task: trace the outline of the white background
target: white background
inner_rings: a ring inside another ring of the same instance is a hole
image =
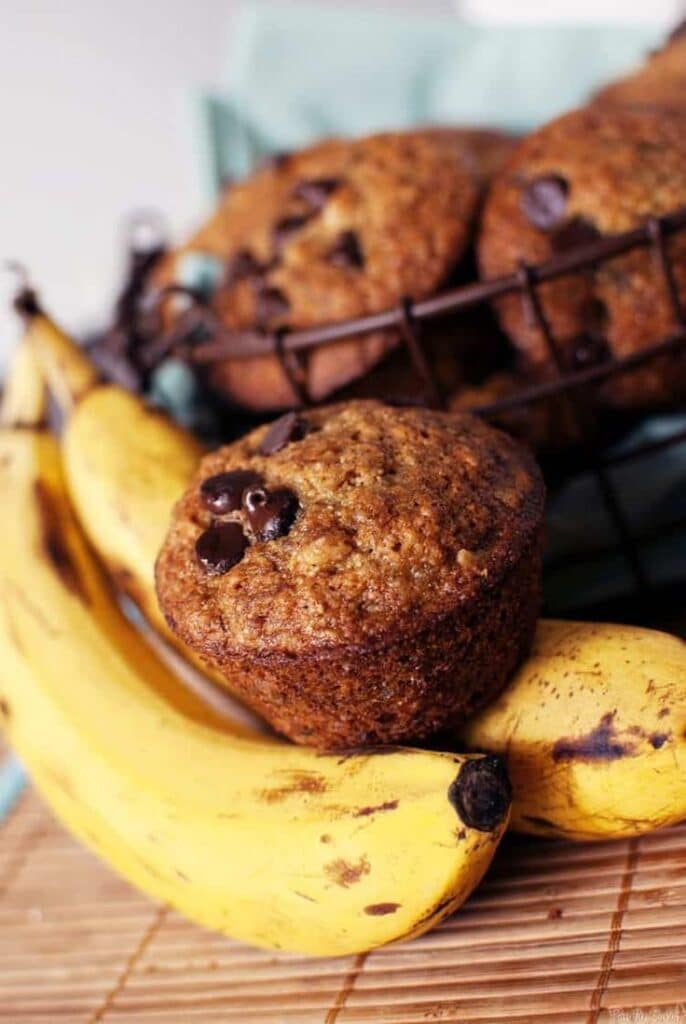
[[[218,84],[230,44],[231,0],[2,0],[0,7],[0,257],[24,260],[49,305],[70,329],[101,321],[117,273],[120,250],[115,235],[121,213],[137,206],[153,205],[164,211],[174,232],[186,230],[200,214],[201,191],[192,148],[187,94],[190,86]],[[652,0],[649,6],[629,0],[462,0],[461,6],[451,0],[377,0],[376,6],[412,8],[428,12],[458,9],[487,18],[633,17],[673,19],[681,4],[667,0]],[[17,325],[6,315],[4,289],[0,293],[0,363],[4,360]]]

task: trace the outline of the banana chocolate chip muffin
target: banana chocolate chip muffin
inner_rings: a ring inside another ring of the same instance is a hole
[[[535,263],[599,237],[632,229],[652,214],[662,214],[686,205],[686,121],[682,114],[663,110],[635,110],[597,106],[581,109],[557,119],[523,141],[492,186],[484,211],[479,242],[479,261],[484,276],[493,277],[508,273],[524,262]],[[667,287],[651,253],[643,247],[584,271],[546,283],[539,289],[543,307],[569,368],[579,368],[614,357],[628,356],[660,340],[676,327]],[[683,354],[663,357],[627,374],[617,375],[598,390],[601,401],[620,406],[650,406],[674,402],[686,396],[686,359]],[[534,371],[548,366],[550,358],[542,333],[532,320],[518,294],[502,298],[497,305],[503,326]],[[686,236],[678,234],[668,242],[682,303],[686,298]]]
[[[212,258],[215,277],[211,306],[226,327],[272,334],[286,328],[306,328],[381,311],[407,297],[419,300],[437,290],[460,260],[469,241],[480,190],[480,178],[488,161],[493,161],[494,140],[478,140],[484,154],[478,156],[456,143],[452,133],[425,131],[381,134],[357,140],[330,140],[272,160],[241,183],[229,186],[210,220],[164,264],[157,284],[182,279],[197,258]],[[287,357],[286,371],[274,354],[222,361],[210,367],[209,382],[214,389],[242,405],[259,411],[296,406],[303,391],[316,402],[368,371],[399,341],[399,331],[387,329]]]
[[[178,503],[155,569],[159,600],[170,627],[280,732],[301,743],[339,748],[420,738],[462,720],[497,694],[529,646],[539,606],[540,553],[544,490],[534,459],[514,441],[471,416],[357,401],[286,416],[205,457],[186,495]]]

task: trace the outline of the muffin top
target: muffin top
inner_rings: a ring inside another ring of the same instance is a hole
[[[523,141],[493,184],[484,208],[478,248],[481,271],[490,278],[510,272],[523,262],[534,264],[604,235],[619,233],[635,227],[652,214],[665,214],[686,204],[686,134],[683,114],[665,110],[640,110],[595,106],[574,111],[546,125]],[[674,315],[664,280],[649,250],[639,248],[596,266],[543,284],[539,291],[550,324],[570,368],[579,368],[615,356],[624,357],[668,334],[674,328]],[[618,401],[655,400],[683,389],[683,368],[678,381],[654,363],[606,384]],[[507,296],[498,303],[505,330],[535,363],[547,363],[550,357],[542,334],[532,321],[519,296]],[[676,282],[683,298],[686,294],[686,237],[676,234],[670,242]]]
[[[306,327],[382,310],[405,296],[423,297],[437,288],[458,261],[468,241],[479,189],[470,163],[450,136],[419,131],[382,134],[357,140],[328,140],[301,151],[275,157],[244,181],[228,186],[214,215],[172,259],[177,269],[168,266],[166,272],[178,272],[178,261],[191,251],[216,257],[223,264],[214,297],[215,309],[229,326],[248,328]]]
[[[675,112],[588,107],[571,112],[546,125],[522,141],[493,185],[484,212],[481,234],[481,256],[488,270],[489,265],[514,264],[518,258],[544,258],[572,242],[573,227],[579,227],[578,236],[590,234],[625,232],[649,214],[667,212],[684,203],[686,196],[686,139],[683,117]]]
[[[686,21],[678,27],[663,47],[649,55],[643,65],[626,76],[610,83],[596,93],[592,100],[597,103],[638,108],[659,107],[683,111],[686,107]]]
[[[395,408],[373,401],[357,401],[288,415],[205,457],[187,493],[178,504],[156,567],[158,597],[172,629],[199,652],[250,649],[289,653],[387,640],[397,631],[412,630],[495,587],[539,534],[543,505],[543,484],[533,459],[511,439],[467,414],[452,415],[418,408]]]

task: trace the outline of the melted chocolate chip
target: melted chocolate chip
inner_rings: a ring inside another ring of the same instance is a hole
[[[241,249],[236,252],[228,262],[227,267],[225,280],[227,285],[231,286],[242,280],[254,278],[259,278],[266,268],[262,265],[248,249]]]
[[[279,289],[268,286],[261,280],[257,280],[255,290],[255,311],[256,319],[260,326],[268,326],[271,321],[280,319],[287,315],[290,309],[288,299]]]
[[[243,496],[243,503],[249,523],[257,540],[262,541],[270,541],[286,535],[289,531],[299,510],[299,503],[296,495],[285,487],[270,492],[261,487],[247,489]]]
[[[275,249],[279,252],[301,229],[308,221],[311,217],[311,214],[303,214],[285,217],[276,222],[272,231],[272,238]]]
[[[294,198],[302,200],[314,211],[320,211],[326,203],[329,197],[341,184],[341,180],[333,177],[304,180],[297,183],[294,188],[292,194]]]
[[[214,524],[201,534],[196,543],[195,549],[198,560],[207,573],[213,575],[225,574],[242,559],[248,542],[240,524],[231,522]]]
[[[267,456],[274,454],[282,449],[291,442],[301,440],[306,434],[308,430],[308,425],[307,421],[293,412],[289,412],[272,423],[259,446],[259,454]]]
[[[582,369],[599,364],[606,361],[610,358],[610,351],[607,341],[598,335],[587,333],[574,338],[570,344],[572,369]]]
[[[580,246],[588,244],[600,238],[600,232],[591,222],[581,217],[575,217],[555,230],[551,236],[551,246],[555,252],[562,252]]]
[[[457,777],[448,789],[448,798],[464,824],[481,831],[493,831],[504,819],[508,811],[512,797],[512,791],[503,760],[495,755],[489,755],[482,758],[468,760],[463,763]]]
[[[218,514],[223,514],[240,509],[243,493],[248,487],[258,485],[261,481],[260,475],[254,471],[239,469],[218,474],[208,478],[201,483],[200,494],[204,505],[212,511]]]
[[[333,265],[343,269],[358,269],[364,266],[364,257],[357,234],[352,231],[344,231],[329,250],[326,257]]]
[[[558,175],[544,175],[533,180],[526,185],[521,196],[521,207],[524,214],[530,223],[541,230],[549,230],[556,226],[564,218],[569,188],[567,181]]]

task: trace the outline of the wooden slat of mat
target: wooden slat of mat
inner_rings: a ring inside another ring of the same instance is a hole
[[[83,850],[56,825],[36,797],[30,792],[0,831],[0,1020],[20,1024],[162,1024],[240,1022],[247,1024],[419,1024],[436,1021],[446,1024],[619,1024],[618,1011],[662,1007],[686,1022],[686,972],[686,825],[638,840],[589,847],[508,839],[488,879],[462,912],[422,939],[365,956],[318,960],[259,951],[203,931],[139,895]]]

